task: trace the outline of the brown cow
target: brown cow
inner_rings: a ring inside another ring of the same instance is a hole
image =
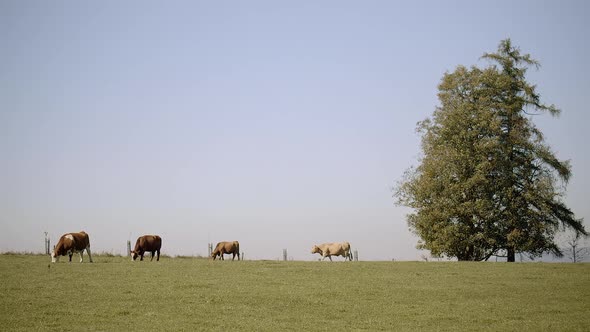
[[[133,262],[139,256],[141,257],[139,261],[143,261],[145,251],[146,252],[151,252],[151,261],[153,261],[154,255],[157,252],[157,261],[159,261],[161,245],[161,237],[157,235],[145,235],[138,238],[136,242],[135,247],[133,251],[131,251],[131,257]]]
[[[318,245],[314,245],[311,252],[312,254],[316,253],[320,253],[322,256],[323,261],[327,256],[332,262],[331,256],[343,256],[346,260],[348,259],[352,261],[352,256],[350,248],[350,244],[347,242],[340,243],[326,243]]]
[[[224,254],[232,254],[232,262],[235,258],[237,254],[239,261],[240,259],[240,254],[239,243],[238,241],[235,241],[231,242],[218,242],[214,250],[211,255],[214,261],[218,255],[222,261],[223,259],[224,261]]]
[[[79,252],[80,256],[80,262],[83,262],[83,251],[86,250],[89,257],[90,262],[94,262],[92,260],[90,248],[89,238],[88,234],[83,231],[77,233],[67,233],[62,235],[54,249],[51,254],[52,261],[53,263],[58,262],[60,256],[69,255],[69,261],[71,262],[73,253]]]

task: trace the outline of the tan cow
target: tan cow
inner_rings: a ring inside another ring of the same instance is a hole
[[[60,256],[69,255],[69,261],[71,262],[73,253],[79,252],[80,256],[80,262],[83,262],[83,251],[86,250],[89,257],[90,262],[94,262],[92,260],[90,248],[89,238],[88,234],[83,231],[77,233],[69,233],[62,235],[54,249],[51,254],[52,261],[53,263],[58,262]]]
[[[314,245],[311,252],[312,254],[317,253],[321,254],[323,261],[327,256],[332,262],[331,256],[343,256],[347,260],[352,261],[352,256],[350,248],[350,244],[347,242],[343,242],[341,243],[326,243],[318,245]]]
[[[131,251],[131,257],[133,262],[140,255],[140,261],[143,261],[145,251],[146,252],[151,252],[151,262],[153,259],[156,252],[157,254],[157,261],[159,261],[161,245],[162,241],[160,236],[156,235],[145,235],[138,238],[136,242],[135,247],[133,251]]]
[[[237,254],[239,261],[240,259],[240,254],[239,243],[238,241],[234,241],[232,242],[221,242],[217,243],[217,244],[211,255],[211,259],[212,257],[214,261],[218,255],[221,258],[219,259],[224,260],[224,254],[232,254],[232,262],[235,258]]]

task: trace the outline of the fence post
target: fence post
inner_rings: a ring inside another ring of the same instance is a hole
[[[208,257],[211,257],[211,255],[213,251],[213,245],[212,243],[208,243]]]
[[[287,249],[283,249],[283,261],[287,261]]]
[[[129,239],[127,242],[127,256],[131,256],[131,242]]]
[[[354,261],[358,261],[358,250],[354,250]]]
[[[50,240],[48,236],[48,232],[44,232],[45,236],[45,242],[44,240],[45,247],[45,251],[46,255],[49,255],[50,253]]]

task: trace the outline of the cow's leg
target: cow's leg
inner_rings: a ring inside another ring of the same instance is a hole
[[[90,247],[89,245],[86,249],[87,255],[88,253],[89,261],[90,262],[92,263],[93,261],[91,255]]]
[[[80,257],[80,263],[84,262],[83,261],[83,251],[82,249],[79,253]]]
[[[153,261],[153,260],[155,253],[154,251],[149,252],[151,253],[151,260],[149,261]]]
[[[71,262],[73,254],[71,252],[69,255],[69,262]]]
[[[325,260],[326,256],[327,257],[331,260],[329,261],[332,261],[331,256],[331,254],[327,248],[322,254],[323,258],[322,261]]]
[[[140,257],[140,261],[143,261],[144,257],[144,252],[141,252]]]
[[[159,261],[160,255],[160,249],[158,249],[157,252],[157,261]]]

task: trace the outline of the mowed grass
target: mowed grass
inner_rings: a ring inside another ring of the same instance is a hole
[[[51,264],[49,257],[30,255],[0,255],[0,325],[2,331],[61,330],[75,331],[88,330],[115,331],[130,330],[167,331],[188,330],[259,331],[386,330],[390,331],[453,330],[590,331],[590,264],[497,263],[419,262],[345,262],[213,261],[189,258],[161,258],[161,262],[130,262],[128,258],[96,256],[93,263],[66,262]]]

